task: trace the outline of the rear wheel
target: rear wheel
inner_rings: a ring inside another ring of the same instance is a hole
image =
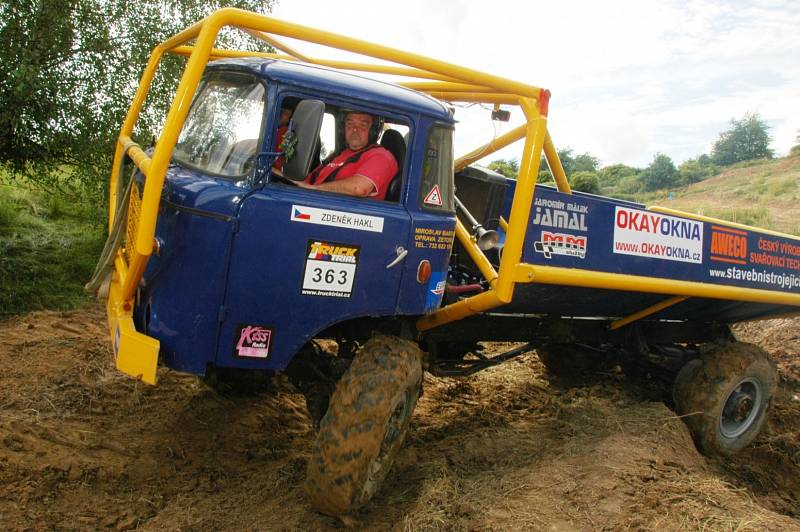
[[[408,430],[410,419],[420,393],[422,379],[421,352],[415,343],[395,337],[381,336],[369,340],[358,352],[349,368],[337,385],[331,398],[328,410],[321,422],[308,467],[306,490],[314,507],[321,512],[334,516],[345,515],[358,509],[371,499],[388,473]]]
[[[754,345],[737,342],[716,345],[705,352],[699,360],[692,360],[679,372],[673,387],[673,394],[677,413],[683,417],[699,449],[705,454],[730,455],[739,451],[754,441],[764,424],[778,381],[777,372],[774,364],[763,350]]]

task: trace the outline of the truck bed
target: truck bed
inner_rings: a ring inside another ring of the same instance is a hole
[[[623,285],[613,290],[585,285],[528,283],[517,285],[512,303],[501,307],[500,312],[554,314],[572,316],[623,317],[665,300],[670,294],[644,292],[636,279],[652,279],[696,283],[697,294],[687,294],[689,298],[652,315],[656,318],[680,320],[733,322],[797,312],[798,307],[787,303],[786,294],[798,295],[800,301],[800,238],[655,207],[576,192],[571,194],[562,193],[549,186],[537,185],[527,230],[522,260],[527,264],[586,271],[586,278],[593,278],[596,272],[631,276],[630,291]],[[747,297],[737,300],[735,292],[723,298],[703,297],[704,286],[741,288],[743,293],[754,289],[761,292],[758,303]],[[514,185],[511,181],[505,196],[505,216],[509,214]]]

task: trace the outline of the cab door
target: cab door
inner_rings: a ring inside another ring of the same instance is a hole
[[[220,311],[221,324],[216,362],[218,366],[282,369],[296,351],[318,332],[337,322],[357,317],[395,315],[411,224],[409,213],[402,204],[339,195],[273,183],[246,197],[241,207],[233,240],[224,306]]]

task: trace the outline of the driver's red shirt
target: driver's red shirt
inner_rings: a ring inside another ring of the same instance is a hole
[[[346,149],[321,169],[312,183],[312,178],[317,168],[306,177],[306,182],[312,184],[321,184],[336,168],[341,168],[334,179],[338,181],[354,175],[360,175],[370,180],[374,186],[373,192],[368,196],[381,200],[385,199],[389,184],[398,171],[398,164],[391,152],[381,146],[374,146],[355,151]],[[344,162],[359,151],[364,151],[358,161],[348,164]]]

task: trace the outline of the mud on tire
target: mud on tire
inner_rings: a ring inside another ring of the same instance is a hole
[[[368,502],[377,490],[389,471],[408,429],[410,418],[420,393],[422,379],[421,352],[415,343],[395,337],[379,336],[370,340],[359,350],[350,367],[339,382],[331,398],[329,409],[320,424],[320,429],[312,450],[307,472],[306,489],[314,508],[326,514],[337,516],[353,512]]]
[[[775,365],[760,347],[738,341],[714,345],[704,351],[701,358],[689,362],[680,371],[673,386],[673,396],[676,410],[684,419],[699,450],[708,455],[732,455],[753,442],[763,426],[777,386],[777,373]]]

